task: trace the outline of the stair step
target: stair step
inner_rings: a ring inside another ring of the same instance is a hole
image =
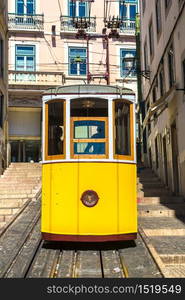
[[[27,165],[34,166],[38,166],[42,164],[38,162],[36,162],[32,163],[28,162],[11,162],[10,166],[22,166]]]
[[[137,182],[140,183],[148,183],[152,182],[150,183],[157,182],[161,182],[159,178],[157,177],[151,177],[147,176],[149,177],[144,178],[146,177],[140,178],[142,177],[137,177]]]
[[[20,207],[29,200],[27,199],[29,198],[24,199],[18,198],[9,198],[7,199],[0,199],[0,209],[3,208],[16,208]]]
[[[7,222],[0,222],[0,228],[1,228],[6,225]]]
[[[17,212],[19,211],[20,207],[12,207],[10,208],[0,208],[0,213],[1,217],[3,214],[4,216],[8,215],[12,215]]]
[[[146,204],[163,204],[167,203],[165,204],[172,203],[170,204],[175,203],[173,204],[178,203],[185,203],[185,201],[184,197],[182,197],[176,196],[178,197],[172,196],[163,196],[161,197],[142,197],[144,198],[140,199],[140,202],[138,203],[143,204],[141,203]]]
[[[156,189],[150,188],[152,189],[145,188],[144,191],[144,197],[149,197],[158,196],[158,197],[166,195],[164,196],[172,196],[172,194],[169,190],[160,188]]]
[[[37,190],[37,189],[40,184],[39,185],[37,184],[33,185],[35,184],[28,184],[30,185],[24,184],[5,184],[7,185],[3,184],[5,185],[0,185],[0,189],[3,193],[5,189],[6,190],[10,188],[12,190],[26,190],[28,189],[34,191],[32,190]]]
[[[40,175],[33,175],[35,174],[29,175],[28,174],[26,175],[17,174],[19,175],[15,174],[12,174],[14,175],[2,175],[1,179],[5,179],[7,180],[11,179],[9,180],[15,179],[19,180],[23,178],[26,180],[33,180],[33,179],[35,180],[40,178],[42,176]]]
[[[143,217],[165,217],[184,216],[185,216],[185,204],[168,204],[168,207],[166,207],[162,205],[141,205],[138,207],[139,211],[138,212],[138,216]]]
[[[149,182],[145,183],[138,183],[137,187],[143,189],[155,189],[153,188],[157,189],[164,188],[165,190],[165,187],[163,183],[159,182]]]
[[[14,169],[7,169],[3,172],[6,173],[14,173],[18,171],[21,173],[26,173],[27,172],[31,173],[32,172],[37,173],[41,173],[42,171],[42,169],[31,169],[31,168],[23,170],[21,168],[19,169],[12,168]]]
[[[10,169],[19,169],[23,170],[27,168],[28,169],[41,169],[42,168],[42,164],[36,165],[31,164],[33,165],[31,165],[27,164],[29,165],[24,165],[20,166],[16,165],[11,165],[5,170]]]
[[[178,219],[175,217],[168,218],[166,217],[158,217],[156,222],[156,217],[149,217],[151,218],[143,217],[139,218],[139,223],[142,227],[143,228],[153,230],[151,229],[156,229],[171,228],[175,230],[177,229],[181,229],[181,228],[185,229],[185,218],[183,219]]]
[[[15,183],[11,182],[10,184],[8,180],[4,180],[3,182],[0,178],[0,187],[4,187],[12,185],[11,186],[15,185],[13,186],[32,186],[33,184],[33,182],[26,182],[24,183],[20,181]],[[40,183],[42,181],[40,180],[39,179],[37,183],[36,181],[36,184]]]
[[[33,198],[35,194],[25,194],[27,193],[22,194],[18,193],[19,194],[7,194],[9,195],[5,194],[1,195],[0,193],[0,199],[13,199],[11,198],[17,199],[15,198],[22,199],[29,198]]]
[[[38,169],[40,170],[25,169],[26,170],[16,169],[7,169],[9,170],[5,170],[3,174],[14,174],[16,173],[25,174],[29,173],[28,174],[32,173],[35,174],[41,174],[42,172],[42,170]]]
[[[37,183],[41,180],[39,179],[28,179],[18,178],[20,179],[16,178],[2,178],[1,181],[1,183],[6,183],[8,179],[9,184],[10,183],[21,183],[19,182],[24,183]]]
[[[24,192],[25,193],[31,193],[36,191],[33,189],[27,189],[29,188],[25,189],[24,187],[19,187],[12,189],[13,188],[9,189],[6,187],[2,188],[1,186],[0,189],[0,194],[12,194],[12,193],[16,194]]]

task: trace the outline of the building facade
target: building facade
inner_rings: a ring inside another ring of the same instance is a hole
[[[11,149],[11,161],[28,161],[32,160],[36,161],[40,160],[41,128],[41,97],[44,90],[52,86],[93,83],[107,84],[107,77],[109,74],[109,84],[120,85],[137,90],[136,84],[135,59],[136,48],[135,39],[135,18],[138,7],[137,0],[129,0],[124,2],[119,0],[110,1],[107,16],[111,14],[118,16],[125,17],[119,29],[119,37],[108,38],[108,47],[105,39],[97,35],[102,35],[102,31],[105,26],[104,21],[104,0],[93,1],[55,0],[51,1],[39,0],[9,0],[9,17],[8,21],[10,37],[9,42],[9,137]],[[84,36],[77,36],[78,29],[74,25],[74,20],[88,20],[89,27],[84,31],[89,35],[88,39]]]
[[[3,0],[1,1],[0,2],[0,174],[2,174],[3,170],[6,168],[7,164],[7,130],[8,132],[7,123],[7,119],[8,97],[8,71],[7,73],[8,67],[8,39],[7,6],[7,1]]]
[[[170,190],[175,194],[181,194],[185,195],[185,141],[184,137],[185,119],[185,44],[184,36],[185,20],[185,0],[142,0],[140,5],[141,25],[141,45],[142,97],[140,105],[142,116],[143,161],[154,170]]]

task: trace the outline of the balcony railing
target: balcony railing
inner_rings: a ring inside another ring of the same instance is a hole
[[[74,18],[69,16],[62,16],[60,17],[61,23],[61,32],[77,32],[78,27],[75,27],[74,22]],[[94,17],[85,17],[81,19],[79,16],[79,21],[82,20],[84,24],[86,23],[88,24],[88,28],[87,29],[85,28],[87,32],[95,32],[96,30],[96,18]],[[75,22],[77,18],[78,17],[75,17]]]
[[[39,14],[31,15],[27,15],[23,14],[21,15],[14,13],[9,13],[8,16],[8,24],[9,30],[22,30],[31,31],[29,30],[38,31],[43,31],[44,29],[44,15]]]
[[[23,71],[9,70],[9,85],[32,85],[37,86],[35,85],[42,86],[59,86],[64,84],[65,77],[63,72],[55,72],[35,71],[30,72],[26,71]]]
[[[121,25],[120,28],[120,33],[131,34],[131,35],[135,34],[136,26],[136,22],[134,18],[134,20],[132,19],[125,19],[127,20],[123,20]]]

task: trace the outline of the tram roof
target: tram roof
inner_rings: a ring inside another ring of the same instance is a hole
[[[84,84],[82,85],[70,85],[62,86],[54,88],[47,89],[44,93],[44,95],[48,95],[53,94],[55,95],[60,94],[111,94],[130,95],[135,95],[134,91],[130,89],[117,86],[103,85],[94,85]]]

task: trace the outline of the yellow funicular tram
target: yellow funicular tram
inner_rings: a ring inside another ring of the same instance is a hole
[[[41,230],[43,240],[64,241],[106,241],[136,239],[137,233],[136,175],[135,106],[135,96],[132,90],[114,86],[98,85],[70,85],[47,90],[43,96],[43,152],[42,221]]]

